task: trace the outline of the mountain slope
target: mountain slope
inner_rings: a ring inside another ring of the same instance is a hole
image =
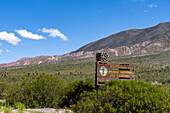
[[[64,61],[69,61],[79,59],[87,58],[91,57],[95,57],[96,52],[107,52],[109,56],[109,57],[120,56],[135,54],[152,53],[156,51],[165,51],[170,50],[170,22],[165,22],[167,23],[161,23],[156,26],[144,29],[134,29],[123,31],[119,33],[115,34],[112,35],[97,41],[93,42],[90,43],[73,52],[62,55],[56,56],[39,56],[31,58],[24,58],[11,63],[1,64],[0,63],[0,67],[16,66],[25,65],[29,65],[45,63],[52,63]]]
[[[165,33],[165,34],[148,43],[143,47],[142,47],[137,50],[136,49],[136,53],[149,53],[157,51],[168,50],[170,49],[170,33]]]
[[[167,23],[163,23],[156,25],[156,26],[144,29],[134,29],[123,31],[119,33],[115,34],[112,35],[97,41],[93,42],[82,47],[76,51],[74,52],[83,51],[94,51],[99,50],[105,48],[114,48],[124,46],[130,47],[134,45],[134,44],[138,44],[145,41],[151,41],[157,38],[158,38],[163,35],[167,32],[170,31],[170,22],[165,22]]]

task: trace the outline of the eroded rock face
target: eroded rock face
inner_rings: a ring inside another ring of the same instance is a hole
[[[133,46],[131,48],[132,53],[138,54],[147,53],[151,53],[157,51],[161,51],[170,50],[169,47],[170,49],[170,33],[165,33],[165,34],[156,39],[152,41],[146,41],[141,44],[136,44]]]
[[[136,53],[138,51],[142,48],[149,44],[151,41],[149,40],[150,41],[145,41],[139,44],[135,44],[130,48],[132,53]]]
[[[118,56],[131,55],[131,51],[130,48],[127,47],[127,46],[124,46],[120,47],[116,49],[117,51]]]

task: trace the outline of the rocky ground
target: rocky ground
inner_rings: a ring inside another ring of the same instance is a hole
[[[39,109],[25,109],[23,113],[73,113],[71,110],[67,109],[61,109],[47,108],[43,108]],[[19,111],[17,110],[12,110],[12,113],[19,113]],[[3,113],[4,113],[4,111],[0,112]]]

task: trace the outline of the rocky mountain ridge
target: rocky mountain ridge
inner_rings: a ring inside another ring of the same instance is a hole
[[[153,27],[151,27],[144,29],[133,29],[120,32],[101,39],[88,44],[75,51],[75,52],[82,51],[93,51],[100,50],[106,48],[114,48],[124,46],[131,47],[135,44],[141,44],[143,42],[148,41],[152,41],[162,36],[166,33],[169,33],[170,31],[170,22],[165,22],[167,23],[161,23]]]
[[[170,22],[166,22],[168,23],[162,23],[154,27],[138,30],[128,30],[115,34],[103,39],[93,42],[82,47],[76,51],[71,52],[63,55],[55,56],[39,56],[31,58],[27,57],[28,58],[23,58],[12,63],[0,64],[0,67],[16,66],[25,65],[29,65],[45,63],[51,63],[65,61],[69,61],[79,59],[87,58],[91,57],[95,57],[96,52],[107,52],[109,56],[110,57],[128,55],[135,54],[152,53],[156,51],[163,51],[170,50]],[[141,33],[143,36],[143,38],[141,38]],[[108,46],[105,45],[108,44]],[[115,39],[116,36],[116,41]]]

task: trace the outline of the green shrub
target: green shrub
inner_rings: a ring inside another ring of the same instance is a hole
[[[80,95],[81,99],[76,103],[78,104],[71,105],[71,109],[75,112],[80,112],[78,113],[85,112],[92,112],[96,113],[101,112],[107,113],[118,112],[135,112],[133,113],[140,112],[169,112],[170,110],[170,99],[167,94],[166,92],[165,92],[161,89],[148,83],[147,83],[140,81],[110,81],[104,85],[100,86],[99,90],[94,90],[91,92],[86,91]]]
[[[4,103],[0,102],[0,113],[1,113],[3,109],[2,108],[3,104]]]
[[[13,109],[12,106],[11,108],[9,103],[8,103],[1,109],[5,112],[3,113],[11,113]]]
[[[33,78],[28,78],[19,83],[11,83],[10,82],[9,87],[6,91],[6,96],[5,94],[6,101],[10,103],[12,105],[17,102],[20,102],[24,104],[29,108],[49,107],[57,107],[61,100],[62,88],[64,87],[62,81],[58,77],[50,75],[39,75],[41,76],[31,77]]]
[[[15,102],[13,108],[14,106],[14,108],[19,110],[19,113],[23,113],[23,112],[25,109],[25,105],[19,102],[16,103]]]
[[[0,101],[0,107],[4,106],[3,105],[2,101],[1,103]]]
[[[80,101],[80,94],[84,92],[85,91],[92,91],[94,88],[94,81],[92,80],[83,81],[81,80],[75,80],[75,81],[69,84],[64,90],[65,91],[63,95],[64,95],[62,100],[62,104],[61,102],[60,107],[64,107],[64,106],[68,107],[73,104],[76,104],[79,99]]]
[[[0,99],[3,99],[4,98],[5,90],[7,86],[8,85],[4,82],[0,82]]]

